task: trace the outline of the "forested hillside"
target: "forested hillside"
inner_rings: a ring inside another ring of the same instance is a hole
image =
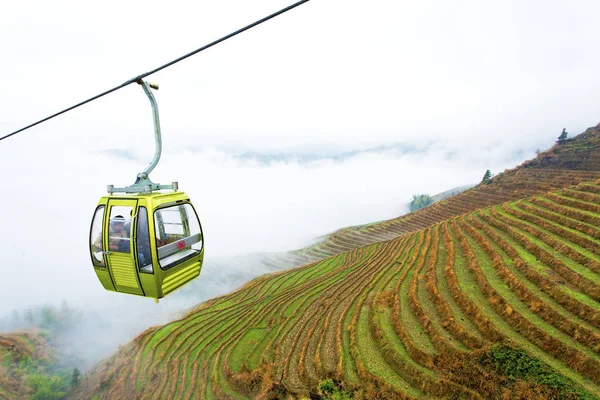
[[[49,333],[45,331],[31,331],[6,334],[0,334],[0,399],[24,399],[28,398],[41,400],[60,399],[65,399],[80,382],[81,374],[77,368],[69,367],[59,360],[57,356],[57,350],[46,339]]]

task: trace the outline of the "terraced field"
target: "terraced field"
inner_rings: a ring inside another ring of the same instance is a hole
[[[513,173],[496,177],[494,182],[488,185],[484,184],[407,215],[378,223],[342,229],[330,235],[322,242],[295,253],[303,258],[300,262],[325,258],[350,250],[354,248],[387,240],[423,229],[450,218],[488,206],[540,194],[600,178],[600,173],[596,171],[575,171],[526,168],[518,170]]]
[[[232,294],[203,303],[180,320],[148,330],[88,374],[77,394],[81,398],[181,398],[224,399],[306,397],[317,392],[319,383],[328,377],[354,393],[354,398],[420,398],[427,397],[480,398],[500,397],[512,393],[527,397],[564,396],[568,398],[600,398],[600,181],[580,182],[596,173],[556,173],[554,180],[568,180],[576,186],[540,195],[541,187],[553,188],[552,179],[537,182],[533,190],[521,174],[518,200],[502,202],[484,186],[471,194],[458,195],[464,202],[439,207],[439,215],[431,212],[409,217],[401,224],[387,223],[393,238],[377,232],[378,242],[363,246],[357,237],[348,244],[353,249],[289,271],[259,277]],[[520,350],[556,377],[560,376],[561,385],[525,382],[501,375],[496,368],[499,360],[485,364],[499,343]]]

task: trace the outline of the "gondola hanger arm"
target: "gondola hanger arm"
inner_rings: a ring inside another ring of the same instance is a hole
[[[150,101],[152,109],[153,117],[155,145],[155,150],[154,157],[148,165],[142,172],[138,173],[135,182],[129,186],[121,188],[117,188],[112,185],[107,185],[107,190],[109,194],[118,193],[140,193],[145,194],[164,189],[178,191],[178,182],[173,182],[169,185],[164,185],[153,183],[150,179],[149,175],[157,165],[160,159],[162,152],[162,140],[159,115],[157,102],[152,92],[152,89],[158,90],[159,86],[156,84],[152,84],[140,79],[136,82],[141,85],[143,89]]]

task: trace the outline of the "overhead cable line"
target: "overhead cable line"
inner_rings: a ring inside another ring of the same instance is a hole
[[[10,137],[25,130],[42,123],[53,118],[83,105],[111,93],[116,91],[133,83],[141,82],[143,78],[162,70],[187,58],[209,48],[258,25],[284,13],[292,9],[309,1],[310,0],[302,0],[263,18],[242,28],[180,57],[148,72],[139,75],[115,87],[79,103],[47,117],[27,126],[2,137],[0,137],[0,141]]]

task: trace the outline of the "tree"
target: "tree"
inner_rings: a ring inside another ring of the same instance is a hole
[[[40,326],[45,329],[50,330],[56,326],[58,322],[58,319],[56,314],[52,308],[48,306],[44,306],[41,310],[41,318],[42,320]]]
[[[481,182],[481,183],[485,183],[487,184],[491,183],[492,174],[490,170],[488,168],[485,173]]]
[[[71,378],[71,387],[75,388],[76,387],[79,385],[81,377],[81,374],[77,367],[73,371]]]
[[[410,204],[410,211],[413,212],[417,210],[427,206],[433,203],[434,201],[429,195],[425,194],[422,194],[418,195],[413,195],[413,198]]]
[[[561,134],[558,138],[558,139],[557,143],[562,145],[566,143],[568,135],[568,134],[565,128],[564,127]]]

